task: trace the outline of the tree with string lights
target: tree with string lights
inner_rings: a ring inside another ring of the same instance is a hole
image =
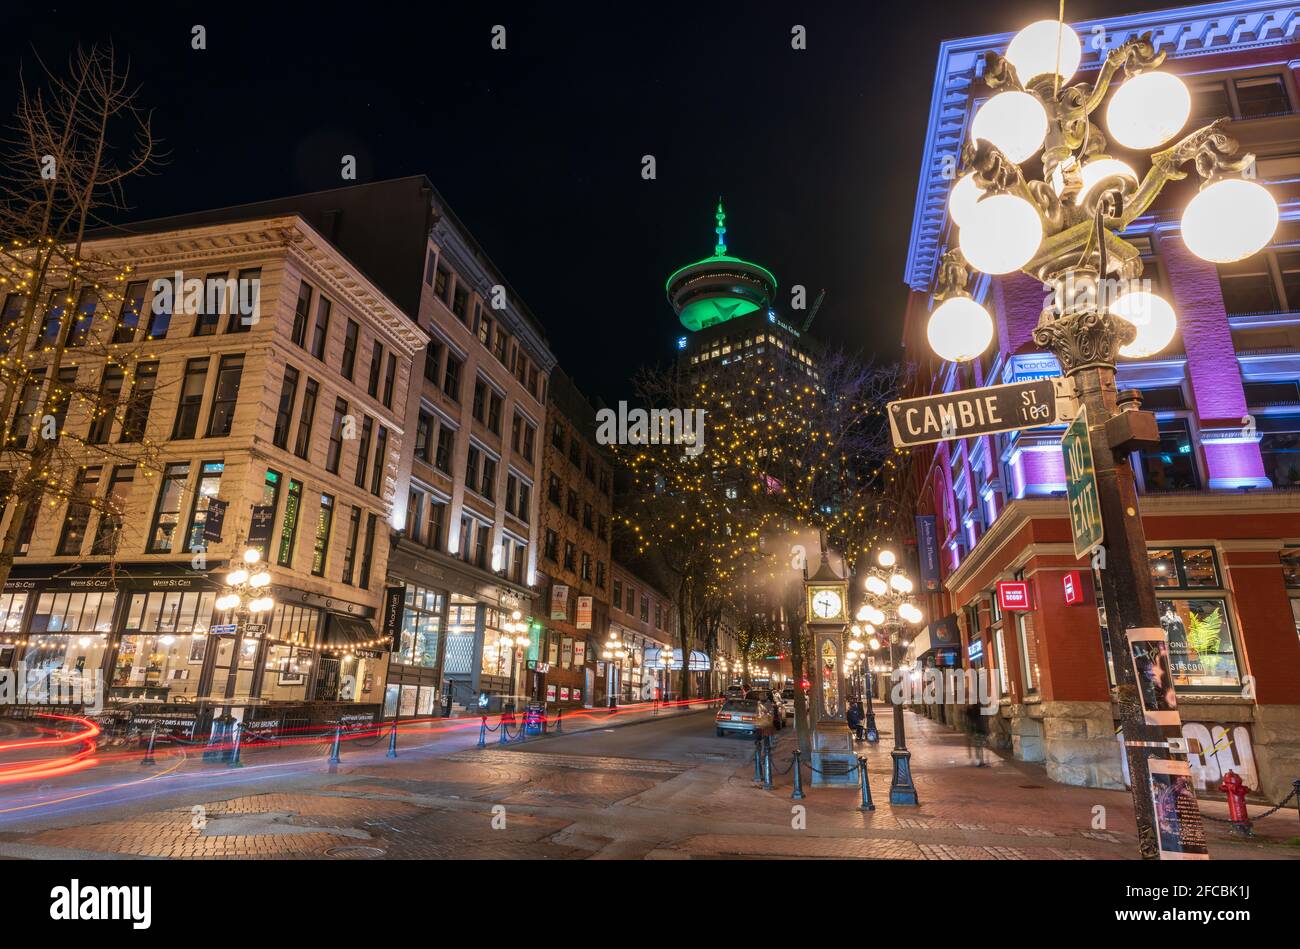
[[[4,296],[0,326],[0,496],[12,515],[0,543],[0,585],[7,579],[22,542],[42,508],[69,504],[78,517],[98,509],[111,527],[124,515],[118,498],[100,498],[80,482],[85,467],[115,458],[144,466],[148,477],[156,448],[145,438],[136,398],[136,364],[149,356],[149,339],[124,338],[117,328],[118,319],[128,320],[133,331],[142,314],[125,295],[132,269],[94,250],[89,235],[109,211],[124,209],[123,186],[127,179],[149,172],[158,158],[148,114],[142,110],[112,47],[91,47],[72,54],[65,74],[57,74],[40,62],[40,84],[33,86],[22,78],[15,117],[0,160],[4,196],[0,197],[0,291]],[[114,423],[141,428],[140,434],[109,445],[107,434]],[[79,419],[89,419],[89,432],[72,432],[64,424],[74,408]],[[115,529],[97,541],[97,553],[116,553]],[[77,370],[86,364],[103,367],[94,380]]]

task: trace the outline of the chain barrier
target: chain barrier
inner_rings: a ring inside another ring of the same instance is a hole
[[[1255,821],[1267,818],[1288,805],[1300,793],[1300,789],[1292,791],[1282,802],[1271,806],[1268,810],[1261,814],[1248,816],[1250,821]],[[1202,813],[1203,818],[1216,823],[1229,824],[1234,824],[1235,822],[1229,818],[1222,818]]]

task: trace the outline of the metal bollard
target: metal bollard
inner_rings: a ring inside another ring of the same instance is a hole
[[[859,810],[868,811],[874,811],[875,807],[872,799],[867,770],[867,761],[864,755],[857,758],[858,763],[860,787],[861,789],[861,802]]]
[[[793,789],[791,797],[792,800],[800,800],[805,798],[805,794],[802,787],[801,768],[801,751],[797,748],[793,751]]]
[[[333,764],[339,763],[341,759],[341,736],[342,726],[340,722],[336,727],[336,731],[333,739],[329,762]]]
[[[762,736],[756,735],[754,741],[754,783],[761,783],[763,779],[762,772],[762,756],[761,752],[762,740]]]
[[[151,729],[148,741],[146,752],[141,762],[141,766],[149,766],[155,764],[154,751],[157,727],[155,724]]]
[[[397,750],[397,720],[395,716],[390,735],[389,745],[386,757],[390,758],[394,758],[398,757]]]
[[[763,790],[773,790],[771,752],[772,742],[770,736],[764,736],[763,747]]]
[[[486,743],[486,716],[482,716],[481,723],[480,734],[477,746],[480,749],[484,748]]]
[[[235,722],[232,727],[232,745],[229,765],[233,768],[242,767],[242,762],[240,758],[242,734],[242,722]]]
[[[499,736],[498,744],[504,745],[508,743],[508,738],[507,727],[504,715],[499,718],[498,724]]]

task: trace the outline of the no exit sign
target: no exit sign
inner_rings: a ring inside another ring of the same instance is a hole
[[[1063,575],[1062,584],[1064,601],[1068,605],[1085,605],[1091,602],[1092,584],[1090,576],[1085,579],[1083,571],[1077,570],[1070,570]]]
[[[1032,594],[1030,581],[1002,581],[997,584],[997,596],[1000,609],[1004,611],[1025,611],[1033,609]]]

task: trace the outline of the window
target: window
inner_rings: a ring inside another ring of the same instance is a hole
[[[264,479],[263,490],[259,506],[265,511],[268,539],[278,505],[281,481],[280,473],[272,469],[267,469]],[[269,538],[266,542],[260,541],[249,544],[257,549],[264,559],[268,557]]]
[[[383,346],[379,341],[375,341],[373,345],[368,378],[367,392],[372,397],[378,397],[380,377],[383,364]]]
[[[309,453],[311,436],[319,391],[319,385],[317,381],[309,377],[306,381],[304,388],[304,394],[298,426],[295,449],[295,454],[300,458],[306,459]]]
[[[1151,580],[1156,589],[1173,588],[1216,588],[1220,586],[1217,562],[1212,548],[1150,548],[1147,553]]]
[[[414,455],[424,462],[429,463],[433,442],[432,435],[434,422],[430,414],[422,410],[418,412],[415,434]]]
[[[80,555],[84,541],[91,511],[91,499],[94,497],[102,469],[97,467],[80,467],[69,501],[56,550],[57,556],[76,556]]]
[[[47,401],[47,412],[55,420],[54,431],[56,440],[64,432],[66,416],[72,394],[76,384],[78,370],[76,365],[59,369]]]
[[[471,490],[477,490],[480,453],[479,449],[475,446],[471,444],[468,449],[465,473],[465,486]]]
[[[208,358],[187,360],[181,387],[178,408],[172,435],[172,439],[187,439],[195,436],[202,402],[208,368]]]
[[[522,454],[526,461],[532,462],[534,458],[534,451],[536,431],[535,427],[531,424],[525,423],[524,425]]]
[[[360,439],[358,441],[358,452],[356,472],[354,483],[358,488],[364,488],[366,484],[373,427],[373,419],[367,415],[363,417]]]
[[[606,585],[606,564],[602,561],[597,561],[596,566],[595,583],[598,589],[604,589]]]
[[[66,302],[65,298],[66,290],[56,290],[51,293],[41,326],[40,333],[33,345],[33,350],[47,349],[56,345],[60,334]]]
[[[108,442],[124,383],[125,371],[121,366],[107,365],[102,374],[97,403],[92,410],[92,419],[87,441],[91,444],[103,444]]]
[[[1194,448],[1186,419],[1177,418],[1159,421],[1160,444],[1152,449],[1143,449],[1137,452],[1139,467],[1145,491],[1149,493],[1182,490],[1193,490],[1200,487],[1194,454]]]
[[[323,577],[325,573],[329,539],[331,531],[334,505],[334,497],[328,494],[322,494],[320,508],[314,541],[312,566],[311,571],[314,576]]]
[[[343,354],[342,358],[341,371],[344,378],[351,381],[354,375],[355,363],[359,334],[359,326],[355,321],[348,319],[346,327]]]
[[[277,563],[281,566],[291,566],[300,514],[303,486],[301,481],[290,479],[286,499],[286,505],[282,516],[280,540],[277,555]]]
[[[139,442],[142,437],[146,426],[157,381],[158,362],[136,364],[135,378],[129,403],[124,413],[122,429],[119,441],[123,443]]]
[[[621,608],[623,585],[621,580],[615,579],[612,585],[612,601],[614,605]]]
[[[574,489],[568,489],[566,497],[566,512],[568,516],[576,521],[579,517],[578,500],[578,495]]]
[[[493,346],[493,354],[502,365],[507,365],[507,348],[509,340],[507,334],[498,328]]]
[[[336,404],[333,417],[325,466],[328,472],[335,474],[339,472],[343,442],[343,431],[349,408],[348,402],[341,398],[336,398]]]
[[[552,474],[548,478],[548,486],[547,490],[548,500],[554,505],[558,507],[562,505],[560,481],[556,475]]]
[[[1260,438],[1259,444],[1265,472],[1275,487],[1300,487],[1300,414],[1260,416],[1257,421]]]
[[[557,420],[553,422],[551,436],[552,447],[561,452],[565,449],[565,432],[563,424]]]
[[[1236,79],[1233,84],[1238,107],[1237,114],[1242,118],[1252,118],[1286,113],[1291,111],[1289,99],[1282,75],[1262,76]]]
[[[315,358],[324,361],[328,336],[329,325],[332,308],[332,302],[322,294],[318,300],[316,318],[312,337],[311,352]]]
[[[134,480],[135,465],[118,465],[112,469],[104,501],[104,508],[100,516],[91,550],[92,555],[105,555],[112,556],[117,553],[127,498],[126,494]]]
[[[495,500],[495,482],[497,467],[497,460],[484,454],[482,469],[481,492],[483,497],[489,500]]]
[[[81,289],[77,300],[73,318],[69,325],[65,342],[66,347],[78,347],[84,345],[86,339],[92,326],[94,313],[96,306],[96,291],[92,286]]]
[[[146,550],[147,553],[171,553],[173,536],[179,521],[181,506],[181,499],[189,473],[189,463],[185,462],[169,463],[164,470]]]
[[[599,539],[604,540],[608,539],[608,524],[605,515],[598,515],[596,535]]]
[[[384,375],[382,401],[385,406],[391,408],[392,406],[396,372],[397,362],[396,355],[392,353],[388,353],[386,361]]]
[[[183,550],[188,552],[206,547],[205,534],[206,517],[210,502],[219,495],[224,464],[218,461],[202,462],[199,477],[192,504],[189,523],[185,538]]]
[[[455,402],[460,402],[460,381],[461,361],[449,352],[446,359],[446,364],[444,373],[443,388],[444,393]]]
[[[208,336],[216,333],[220,315],[228,306],[230,285],[226,273],[206,275],[204,285],[204,292],[195,321],[193,336]]]
[[[221,437],[230,435],[232,428],[244,363],[244,355],[223,355],[219,360],[217,377],[207,430],[207,437]]]
[[[127,285],[112,338],[113,344],[133,342],[144,306],[144,302],[147,286],[147,281],[136,281]]]
[[[436,260],[436,256],[432,248],[426,250],[426,257],[424,273],[424,281],[426,285],[432,286],[434,278]]]
[[[238,271],[238,283],[232,296],[227,329],[227,333],[249,332],[259,318],[260,296],[260,267]]]
[[[448,295],[451,282],[450,277],[450,271],[446,268],[439,265],[436,270],[433,287],[436,296],[444,302],[444,304],[448,302]]]
[[[303,280],[300,286],[299,294],[296,304],[291,334],[292,342],[299,347],[305,347],[306,331],[311,308],[311,302],[313,294],[313,288]]]
[[[476,377],[474,388],[472,404],[472,417],[477,421],[483,424],[485,417],[487,386],[483,379]]]
[[[408,495],[405,530],[408,538],[418,541],[421,537],[424,526],[423,520],[425,504],[425,493],[415,488],[411,488]]]
[[[365,538],[360,566],[359,586],[363,589],[369,589],[370,583],[377,523],[377,515],[372,512],[367,512]]]
[[[352,507],[349,521],[347,542],[345,547],[344,558],[341,580],[344,584],[352,585],[362,512],[360,508]]]
[[[431,336],[426,348],[424,367],[424,375],[425,379],[436,385],[440,377],[439,373],[441,365],[442,345],[437,338]]]
[[[563,564],[564,568],[570,571],[575,570],[576,560],[576,546],[571,542],[566,540],[564,544],[564,551]]]
[[[273,435],[273,443],[277,448],[286,449],[290,430],[299,377],[297,370],[290,365],[286,365],[282,382],[282,386],[278,404]]]
[[[583,581],[591,581],[592,577],[592,568],[593,562],[590,554],[584,551],[581,555],[581,570],[580,575]]]
[[[371,493],[377,497],[382,496],[385,475],[387,470],[387,452],[388,430],[384,425],[379,425],[376,438],[375,456],[370,489]]]
[[[446,526],[447,503],[436,498],[431,498],[429,506],[429,520],[425,544],[430,548],[436,550],[443,549]]]
[[[553,529],[547,529],[545,533],[543,551],[543,556],[548,560],[554,562],[558,561],[558,535]]]
[[[487,426],[494,434],[500,435],[501,433],[503,398],[494,391],[489,394],[489,400]]]
[[[157,292],[156,286],[149,307],[150,314],[146,337],[148,339],[164,339],[167,335],[174,306],[173,294]]]
[[[444,472],[450,474],[454,449],[455,430],[444,422],[439,427],[437,438],[437,445],[434,457],[434,466]]]
[[[1277,312],[1284,309],[1278,287],[1272,272],[1269,253],[1255,255],[1239,262],[1218,265],[1219,280],[1226,313],[1230,315],[1270,312]]]
[[[640,618],[642,622],[649,622],[649,598],[643,594],[641,598],[640,607]]]
[[[461,286],[458,280],[453,293],[453,298],[451,307],[452,311],[462,322],[466,322],[468,295],[467,289]]]
[[[594,515],[591,503],[583,503],[582,523],[584,528],[590,532],[594,530]]]
[[[1244,382],[1244,393],[1249,406],[1260,406],[1274,404],[1287,404],[1300,402],[1300,381],[1287,380],[1283,381]]]
[[[394,663],[431,669],[437,667],[438,645],[445,595],[420,587],[408,584],[405,589],[405,604],[403,612],[403,625],[399,644],[391,657]],[[422,710],[417,710],[417,714],[424,714]]]

